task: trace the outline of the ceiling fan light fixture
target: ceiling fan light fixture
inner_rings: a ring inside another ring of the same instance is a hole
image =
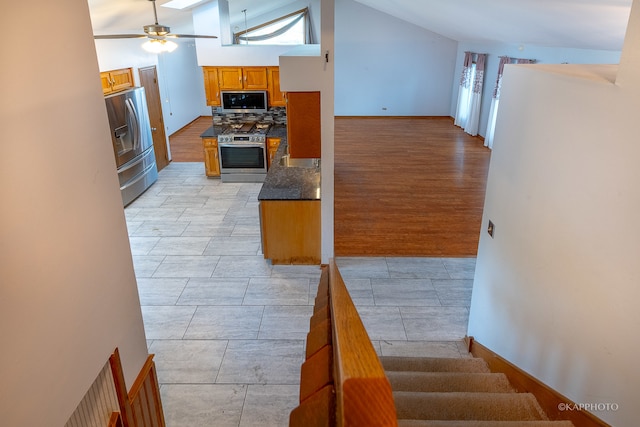
[[[156,24],[152,24],[154,25],[145,25],[143,28],[145,33],[146,33],[153,36],[162,36],[166,35],[171,32],[170,31],[170,27],[162,25]]]
[[[174,42],[169,40],[161,39],[151,39],[146,41],[146,42],[142,44],[143,49],[148,52],[157,54],[165,52],[172,52],[179,46]]]

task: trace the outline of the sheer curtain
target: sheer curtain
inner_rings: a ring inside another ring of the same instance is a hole
[[[500,59],[496,84],[494,89],[488,122],[484,145],[492,150],[494,137],[500,94],[502,86],[502,79],[505,65],[515,61],[516,64],[531,64],[535,62],[535,60],[529,59],[517,59],[506,56],[501,56]]]
[[[467,122],[469,100],[470,96],[472,75],[474,70],[473,57],[473,52],[465,52],[462,74],[461,73],[460,82],[456,112],[454,123],[457,126],[464,128]]]
[[[456,113],[454,124],[462,128],[468,133],[473,136],[477,135],[479,123],[486,58],[487,54],[478,54],[471,52],[465,52],[464,63],[460,83]],[[472,61],[476,55],[476,62]]]
[[[507,56],[501,56],[498,69],[498,74],[495,87],[493,93],[488,122],[484,145],[491,149],[493,145],[493,140],[495,129],[495,125],[500,94],[502,83],[502,78],[504,69],[504,65],[510,62],[511,58]]]
[[[473,136],[478,134],[482,95],[484,76],[486,60],[487,54],[477,54],[477,57],[475,71],[472,88],[469,101],[469,112],[466,125],[464,127],[465,132]]]

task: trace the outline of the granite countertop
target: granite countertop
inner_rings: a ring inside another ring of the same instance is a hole
[[[284,136],[277,151],[272,164],[267,174],[261,190],[258,196],[258,200],[320,200],[320,190],[321,176],[320,169],[293,167],[286,167],[279,164],[280,158],[287,153],[286,135]]]
[[[224,130],[224,126],[217,126],[219,125],[214,126],[212,125],[199,136],[202,138],[213,138],[220,134]]]

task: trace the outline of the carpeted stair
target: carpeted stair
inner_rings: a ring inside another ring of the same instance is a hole
[[[485,361],[478,358],[436,358],[380,357],[381,361],[392,387],[397,414],[400,427],[541,427],[573,427],[570,421],[549,421],[533,395],[529,393],[517,393],[511,386],[506,376],[499,373],[491,373]]]

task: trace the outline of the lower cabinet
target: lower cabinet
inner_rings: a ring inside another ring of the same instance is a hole
[[[220,177],[220,164],[218,156],[218,145],[217,138],[202,138],[203,144],[204,156],[205,170],[206,176],[211,177]]]
[[[271,260],[272,264],[300,264],[319,265],[321,260],[321,224],[320,220],[321,204],[320,200],[260,200],[260,216],[262,240],[262,250],[265,258]]]

